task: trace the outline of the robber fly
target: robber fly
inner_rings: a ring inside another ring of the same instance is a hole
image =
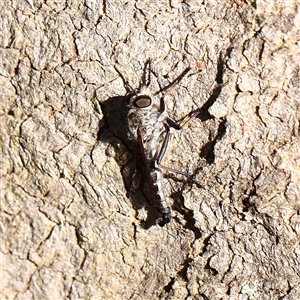
[[[147,61],[145,66],[143,79],[139,87],[134,91],[119,72],[127,86],[128,92],[128,113],[127,117],[128,127],[128,138],[138,142],[142,155],[147,175],[147,178],[153,202],[159,204],[161,213],[161,217],[157,221],[158,225],[162,227],[171,221],[171,209],[164,191],[162,170],[164,169],[188,177],[191,181],[195,182],[187,173],[160,165],[166,151],[170,137],[170,126],[181,129],[200,113],[198,110],[194,111],[182,125],[178,125],[169,118],[165,109],[164,97],[166,93],[161,96],[159,105],[152,100],[147,89],[150,84],[150,61]],[[156,96],[164,90],[169,89],[177,83],[191,70],[188,68],[173,82],[168,86],[153,95]],[[148,69],[148,77],[145,75]]]

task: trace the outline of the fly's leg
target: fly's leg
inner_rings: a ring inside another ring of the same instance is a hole
[[[129,83],[124,77],[122,73],[120,71],[116,66],[114,67],[116,71],[119,75],[123,81],[126,90],[126,94],[125,98],[128,99],[130,99],[133,95],[137,95],[141,90],[143,86],[149,87],[148,86],[150,85],[151,75],[151,60],[149,59],[145,62],[144,66],[142,78],[141,82],[140,82],[138,87],[135,89],[132,88]]]
[[[197,185],[197,187],[201,188],[202,186],[199,182],[192,178],[187,172],[183,171],[168,167],[160,165],[159,168],[166,170],[166,171],[174,173],[185,176],[188,180]]]
[[[189,179],[190,181],[194,183],[199,187],[201,187],[201,184],[197,181],[192,178],[187,172],[168,167],[161,165],[162,160],[166,152],[167,148],[170,138],[171,134],[168,126],[166,126],[166,135],[164,139],[163,144],[161,148],[158,156],[155,162],[155,166],[161,169],[163,169],[167,171],[182,175]],[[171,126],[174,127],[178,130],[180,130],[187,126],[191,121],[197,117],[200,112],[200,110],[195,110],[195,111],[191,113],[187,120],[186,120],[181,124],[179,124],[179,125],[172,120],[168,118],[168,124],[169,122],[173,125]]]
[[[171,119],[172,118],[167,118],[167,120],[168,124],[177,130],[180,130],[184,128],[201,113],[199,108],[191,113],[190,114],[188,118],[180,124],[179,124]],[[200,183],[192,178],[187,172],[182,171],[172,168],[160,165],[159,167],[167,171],[182,175],[188,178],[191,182],[195,183],[198,187],[202,187]],[[160,149],[162,150],[159,156],[159,165],[161,161],[163,156],[165,153],[166,149]],[[170,137],[166,136],[165,140],[168,142]],[[167,133],[167,135],[170,135],[170,134]],[[162,153],[162,157],[161,155]]]
[[[186,120],[180,124],[179,124],[170,118],[167,118],[167,120],[168,124],[177,130],[180,130],[184,128],[193,120],[200,114],[200,109],[198,109],[190,113]]]
[[[164,156],[166,152],[167,148],[170,138],[171,134],[170,131],[169,126],[166,126],[166,134],[163,143],[156,160],[154,163],[155,168],[163,169],[167,171],[182,175],[188,178],[191,182],[195,183],[198,187],[201,187],[201,184],[195,180],[186,172],[175,169],[168,167],[163,166],[161,163]],[[164,202],[163,202],[159,205],[161,205],[161,211],[162,215],[161,216],[157,221],[158,225],[162,227],[171,221],[171,208]],[[179,125],[177,125],[178,129],[181,129],[185,127],[192,120],[197,116],[199,112],[195,111],[183,124]]]
[[[153,95],[156,95],[160,93],[165,92],[162,97],[164,98],[167,95],[171,92],[174,88],[187,74],[191,69],[190,67],[187,67],[178,77],[169,84],[166,86],[162,88]]]
[[[201,184],[190,176],[187,172],[182,171],[168,167],[163,166],[161,163],[162,160],[166,152],[171,135],[169,127],[167,127],[167,132],[165,137],[163,143],[162,147],[161,147],[157,158],[155,162],[155,167],[166,170],[166,171],[182,175],[186,177],[189,180],[194,183],[199,187],[201,187]],[[190,122],[191,117],[189,120],[185,121],[183,125],[187,125],[187,122]],[[181,129],[184,127],[182,126],[180,129]],[[195,116],[192,117],[195,118]]]

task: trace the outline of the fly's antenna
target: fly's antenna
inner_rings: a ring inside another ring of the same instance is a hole
[[[142,79],[139,85],[138,90],[139,91],[141,90],[143,86],[148,87],[150,85],[151,79],[151,58],[147,59],[144,65]]]

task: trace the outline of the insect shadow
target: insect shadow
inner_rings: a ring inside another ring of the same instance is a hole
[[[117,96],[108,99],[101,103],[103,118],[101,121],[102,125],[99,130],[97,139],[110,145],[114,148],[114,158],[119,166],[126,191],[126,195],[130,200],[134,210],[138,213],[143,207],[146,211],[147,215],[146,219],[141,225],[146,229],[156,224],[156,220],[159,216],[159,212],[153,205],[147,194],[150,188],[147,183],[141,155],[138,147],[138,143],[128,139],[128,124],[127,120],[128,108],[128,96]],[[134,188],[133,185],[136,176],[138,176],[140,180],[139,186]]]

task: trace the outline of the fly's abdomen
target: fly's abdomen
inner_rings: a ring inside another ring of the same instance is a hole
[[[151,182],[152,180],[153,192],[153,196],[155,201],[160,207],[160,209],[162,213],[162,215],[158,221],[158,223],[161,227],[170,222],[171,218],[171,210],[166,197],[164,193],[163,186],[163,176],[160,170],[156,169],[152,169],[150,172]]]

